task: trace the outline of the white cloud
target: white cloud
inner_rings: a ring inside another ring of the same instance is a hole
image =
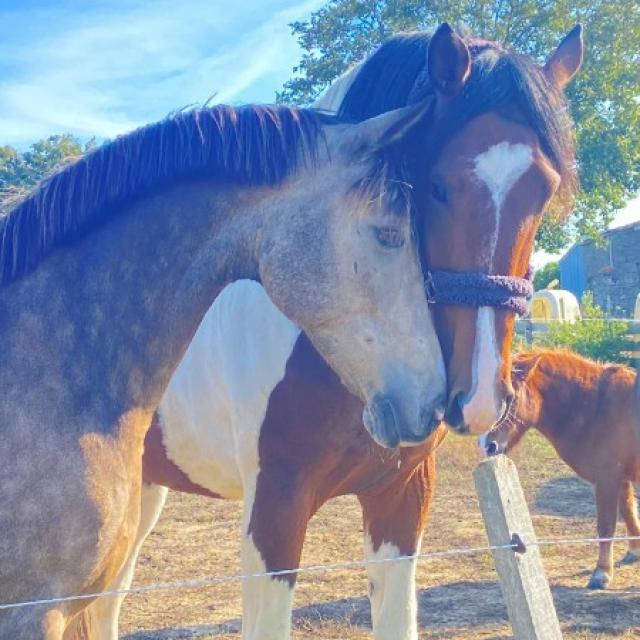
[[[223,0],[194,0],[186,4],[159,0],[152,3],[142,2],[126,12],[100,9],[88,14],[54,16],[61,28],[56,32],[54,23],[49,37],[23,43],[21,47],[2,50],[4,65],[14,65],[14,72],[0,82],[0,142],[22,146],[47,135],[68,131],[84,137],[112,137],[141,124],[161,118],[172,109],[202,102],[215,92],[217,102],[250,101],[270,101],[299,58],[299,49],[289,31],[288,22],[305,17],[322,4],[322,0],[308,0],[296,3],[291,0],[268,0],[233,3]],[[38,19],[47,19],[41,12]]]

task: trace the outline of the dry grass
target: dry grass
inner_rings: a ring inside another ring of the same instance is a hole
[[[239,505],[173,494],[159,524],[144,547],[136,578],[138,584],[239,573]],[[489,554],[420,561],[417,580],[420,606],[420,637],[424,639],[499,640],[511,637],[504,606]],[[544,547],[543,557],[566,640],[640,639],[640,594],[637,564],[618,568],[612,591],[592,593],[584,588],[597,556],[593,546]],[[232,583],[205,589],[131,596],[125,604],[120,628],[128,640],[203,638],[239,638],[241,605],[239,584]],[[530,434],[515,457],[539,538],[593,537],[595,533],[593,501],[590,488],[575,477],[538,435]],[[365,572],[361,569],[300,576],[295,597],[294,640],[347,638],[355,640],[371,638]],[[438,487],[422,551],[487,544],[470,474],[478,458],[470,440],[449,436],[440,453]],[[302,564],[328,563],[362,557],[360,513],[356,500],[349,497],[336,500],[325,506],[312,521]],[[615,549],[618,559],[625,553],[621,544]]]

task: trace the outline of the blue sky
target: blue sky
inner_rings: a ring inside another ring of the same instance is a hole
[[[10,144],[23,150],[33,142],[51,134],[70,132],[82,138],[109,138],[165,116],[173,109],[204,102],[215,93],[214,101],[235,104],[272,101],[276,92],[291,75],[293,66],[300,60],[301,52],[287,25],[292,21],[308,18],[310,13],[324,4],[324,0],[119,0],[0,0],[0,144]],[[640,197],[616,216],[614,227],[640,219]],[[535,262],[540,265],[550,257],[538,252]]]
[[[293,66],[300,60],[300,51],[287,23],[304,18],[323,4],[323,0],[111,0],[1,0],[0,5],[0,143],[23,148],[38,139],[54,133],[70,132],[82,137],[112,137],[137,126],[163,117],[171,110],[204,101],[214,93],[216,103],[272,102],[276,91],[291,75]]]

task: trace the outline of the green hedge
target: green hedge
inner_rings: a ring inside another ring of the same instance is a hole
[[[605,362],[618,362],[626,364],[632,364],[630,359],[622,353],[631,350],[632,343],[629,339],[629,324],[621,320],[606,320],[603,310],[594,303],[593,296],[590,292],[586,292],[581,300],[582,314],[583,319],[572,324],[556,322],[550,324],[548,332],[539,336],[534,340],[534,344],[547,347],[561,347],[566,348],[592,359]]]

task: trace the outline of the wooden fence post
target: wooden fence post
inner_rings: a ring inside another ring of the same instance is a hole
[[[474,479],[490,546],[500,546],[510,543],[514,534],[519,536],[526,548],[522,554],[510,549],[497,549],[492,552],[515,640],[562,640],[562,635],[551,593],[544,571],[538,546],[534,544],[536,540],[531,519],[514,463],[502,454],[481,462],[474,471]]]

